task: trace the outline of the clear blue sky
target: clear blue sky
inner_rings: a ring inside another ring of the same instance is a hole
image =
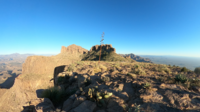
[[[115,48],[117,53],[133,53],[137,55],[172,55],[183,56],[200,57],[200,0],[0,0],[0,54],[22,53],[21,54],[27,53],[42,54],[59,54],[62,46],[68,46],[72,44],[75,44],[89,50],[93,45],[100,44],[101,36],[102,32],[105,32],[104,40],[104,44],[111,44]]]

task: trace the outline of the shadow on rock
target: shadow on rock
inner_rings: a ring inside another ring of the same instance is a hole
[[[45,90],[43,89],[40,89],[36,90],[36,93],[38,98],[42,98],[42,92]]]
[[[11,74],[12,76],[13,77],[8,77],[7,79],[4,83],[0,84],[1,89],[2,88],[6,88],[9,89],[13,86],[15,78],[17,77],[16,73]]]

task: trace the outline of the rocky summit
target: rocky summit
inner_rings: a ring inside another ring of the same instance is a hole
[[[87,54],[71,55],[67,52],[63,52],[55,56],[48,57],[38,56],[29,56],[23,65],[22,74],[16,78],[13,86],[0,96],[0,111],[3,112],[200,112],[200,74],[190,70],[176,66],[171,66],[162,64],[146,63],[148,62],[126,61],[131,58],[128,56],[125,58],[120,56],[122,61],[105,61],[101,60],[100,62],[92,60],[82,61],[83,56],[88,54],[89,52],[94,54],[100,51],[92,48]],[[118,59],[118,55],[110,55],[108,51],[107,57],[112,56]]]
[[[73,55],[78,53],[83,54],[87,53],[89,51],[85,49],[80,46],[78,46],[74,44],[71,45],[67,47],[63,46],[62,45],[61,52],[61,53],[65,53],[65,52],[69,53]]]
[[[106,45],[103,44],[101,45],[97,45],[93,46],[90,50],[90,52],[93,51],[100,51],[101,48],[103,50],[101,51],[112,52],[116,53],[115,47],[114,49],[111,44],[104,44]]]
[[[91,48],[89,52],[85,54],[82,55],[82,61],[95,61],[99,60],[99,56],[100,56],[100,60],[103,61],[112,61],[116,62],[114,61],[127,62],[134,62],[134,60],[130,58],[125,58],[117,54],[115,48],[113,48],[111,44],[104,44],[106,45],[102,44],[104,45],[96,45],[92,47]]]

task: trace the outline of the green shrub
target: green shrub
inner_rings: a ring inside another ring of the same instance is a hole
[[[135,68],[139,68],[139,65],[135,65]]]
[[[138,69],[138,71],[136,73],[139,75],[146,75],[146,72],[142,69]]]
[[[200,67],[196,67],[194,71],[196,74],[200,74]]]
[[[49,87],[49,88],[43,91],[42,93],[42,97],[45,98],[49,98],[52,102],[54,105],[55,106],[57,106],[63,102],[71,95],[75,93],[75,91],[69,92],[65,92],[65,90],[63,90],[57,87]]]
[[[175,80],[178,82],[185,83],[187,81],[187,77],[185,75],[179,74],[175,76]]]
[[[181,72],[187,72],[188,71],[186,67],[183,67],[181,70]]]

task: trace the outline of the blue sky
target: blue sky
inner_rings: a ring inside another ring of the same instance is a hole
[[[115,48],[117,53],[132,53],[138,55],[170,55],[181,56],[200,57],[200,0],[0,0],[0,54],[22,53],[21,54],[27,53],[42,54],[59,54],[62,46],[67,46],[75,44],[89,50],[94,45],[100,44],[101,36],[102,32],[105,32],[104,40],[104,44],[111,44]]]

